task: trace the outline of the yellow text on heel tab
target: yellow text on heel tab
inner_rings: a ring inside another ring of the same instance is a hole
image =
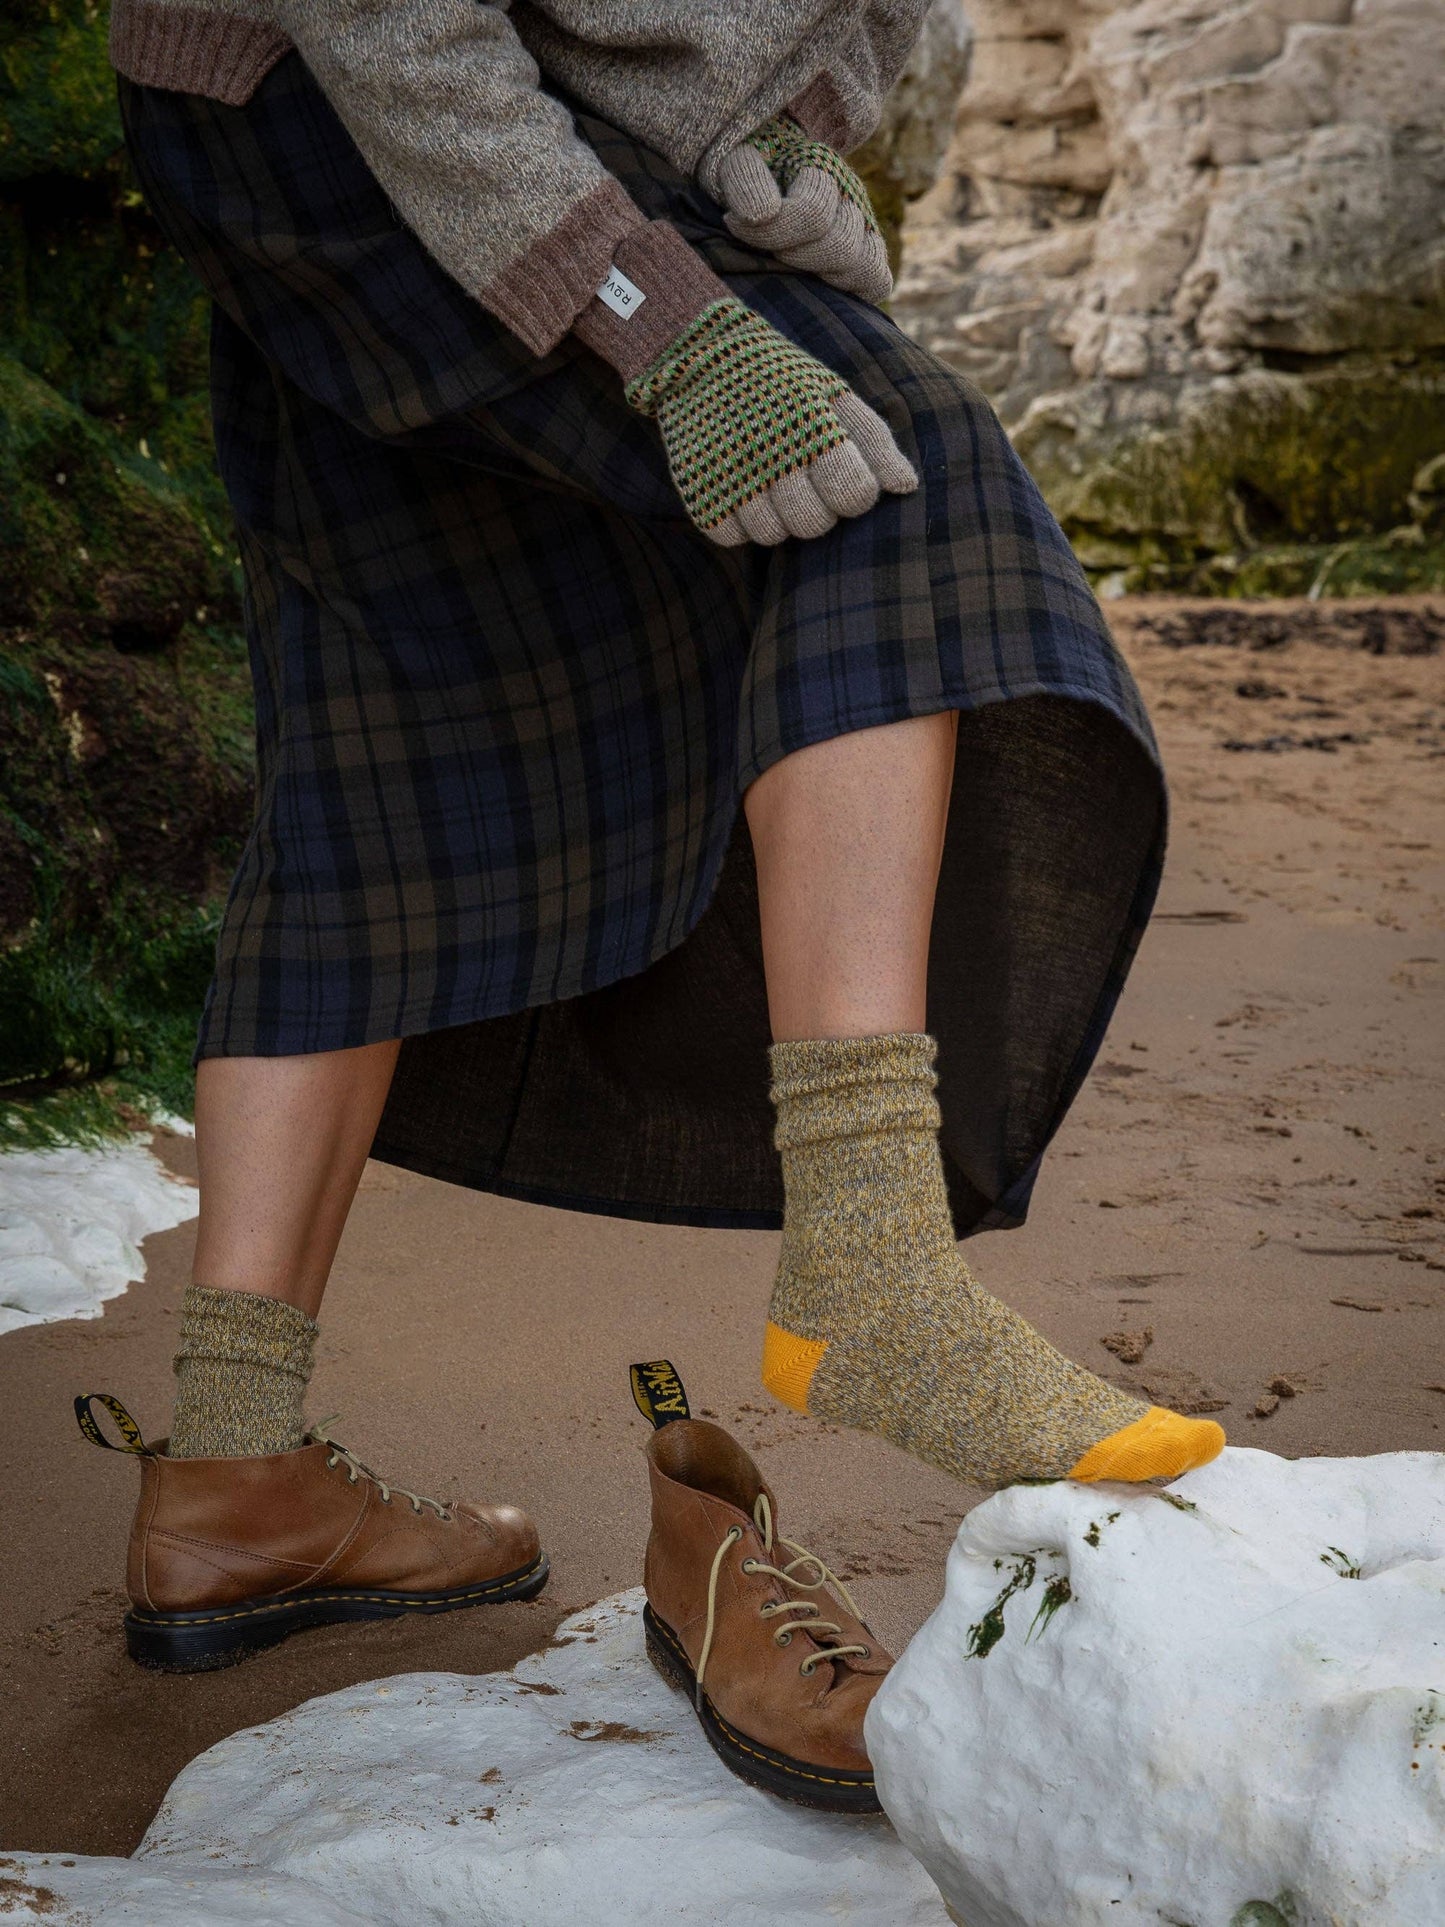
[[[657,1428],[675,1420],[691,1418],[690,1407],[681,1379],[670,1360],[663,1360],[634,1364],[629,1369],[633,1397],[641,1414]]]
[[[83,1436],[91,1443],[104,1449],[151,1457],[151,1451],[145,1442],[140,1428],[121,1402],[110,1394],[89,1394],[77,1396],[74,1402],[76,1419]],[[97,1403],[108,1413],[120,1436],[121,1443],[115,1444],[103,1434],[92,1410]]]

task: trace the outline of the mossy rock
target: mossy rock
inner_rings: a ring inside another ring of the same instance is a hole
[[[891,269],[896,277],[900,270],[902,254],[902,228],[908,205],[903,187],[892,164],[887,137],[877,134],[849,155],[849,161],[866,187],[886,245]]]
[[[215,937],[218,902],[249,823],[251,780],[251,709],[231,517],[213,463],[207,391],[207,302],[196,279],[155,230],[128,168],[106,49],[106,6],[85,0],[11,0],[0,23],[0,845],[0,1098],[0,1144],[48,1141],[124,1123],[132,1103],[188,1104],[188,1058]]]
[[[154,462],[125,447],[115,436],[18,363],[0,357],[0,625],[57,625],[67,632],[98,633],[125,650],[161,649],[176,640],[188,619],[206,620],[208,611],[231,603],[231,557],[198,519],[182,489]]]
[[[127,1101],[149,1093],[183,1105],[187,1057],[205,979],[196,962],[214,943],[214,904],[247,829],[251,791],[250,694],[244,645],[234,623],[232,558],[175,480],[27,369],[0,358],[0,1044],[0,1088],[7,1092],[112,1071]],[[33,1138],[36,1114],[10,1106],[0,1142]],[[84,1112],[91,1123],[106,1107],[91,1097]]]
[[[0,24],[0,183],[38,175],[83,175],[105,165],[122,145],[114,78],[107,59],[108,8],[92,0],[6,0],[4,19]]]
[[[1099,429],[1086,419],[1087,397],[1040,409],[1018,429],[1016,443],[1087,567],[1096,572],[1125,570],[1157,587],[1198,588],[1220,558],[1233,559],[1224,576],[1250,575],[1249,593],[1297,593],[1296,583],[1265,586],[1248,562],[1257,552],[1276,552],[1275,574],[1292,553],[1299,573],[1318,569],[1332,548],[1377,543],[1412,521],[1419,480],[1445,448],[1445,360],[1368,358],[1310,373],[1259,370],[1181,395],[1177,420],[1167,427]],[[1417,540],[1371,558],[1371,588],[1432,587],[1436,565],[1431,544]]]
[[[159,891],[195,900],[214,887],[222,844],[233,850],[247,814],[249,705],[244,648],[229,620],[230,557],[217,555],[184,494],[151,464],[132,459],[111,434],[17,364],[0,360],[0,804],[9,829],[0,848],[0,939],[14,941],[46,900],[71,923],[99,914],[126,875],[144,879]]]

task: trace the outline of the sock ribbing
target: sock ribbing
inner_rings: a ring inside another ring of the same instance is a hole
[[[168,1452],[174,1458],[263,1456],[297,1449],[304,1441],[303,1402],[311,1374],[317,1324],[287,1302],[255,1293],[192,1286],[186,1291],[179,1348],[175,1361],[177,1396]]]

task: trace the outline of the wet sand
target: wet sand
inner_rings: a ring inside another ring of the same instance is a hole
[[[1096,1069],[1047,1161],[1028,1227],[975,1240],[969,1252],[981,1276],[1080,1360],[1161,1402],[1218,1413],[1236,1443],[1295,1455],[1445,1448],[1445,809],[1445,601],[1362,605],[1113,603],[1109,613],[1150,700],[1174,787],[1174,841],[1160,908]],[[35,1327],[0,1338],[6,1416],[6,1584],[0,1591],[0,1708],[12,1762],[0,1788],[0,1847],[97,1853],[130,1851],[179,1767],[222,1736],[353,1681],[420,1669],[476,1671],[511,1665],[570,1610],[639,1580],[646,1521],[641,1422],[626,1390],[629,1360],[671,1355],[699,1406],[737,1431],[781,1495],[783,1529],[856,1576],[859,1599],[885,1638],[900,1644],[933,1606],[957,1518],[979,1496],[882,1445],[781,1412],[757,1386],[755,1362],[777,1240],[772,1235],[645,1226],[528,1207],[371,1166],[329,1291],[312,1409],[382,1472],[422,1491],[512,1498],[536,1510],[554,1562],[551,1588],[534,1604],[305,1635],[235,1671],[180,1680],[144,1674],[125,1661],[117,1622],[135,1468],[82,1442],[69,1411],[76,1391],[114,1390],[155,1434],[169,1419],[169,1363],[194,1226],[149,1241],[149,1276],[93,1321]],[[192,1147],[169,1137],[163,1154],[185,1170]]]

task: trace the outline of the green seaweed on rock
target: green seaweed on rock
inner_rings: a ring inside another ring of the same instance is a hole
[[[1178,419],[1161,428],[1124,423],[1101,431],[1068,395],[1036,410],[1015,431],[1015,441],[1090,574],[1114,589],[1232,596],[1384,593],[1445,588],[1445,459],[1445,354],[1345,357],[1320,368],[1262,368],[1179,396]]]

